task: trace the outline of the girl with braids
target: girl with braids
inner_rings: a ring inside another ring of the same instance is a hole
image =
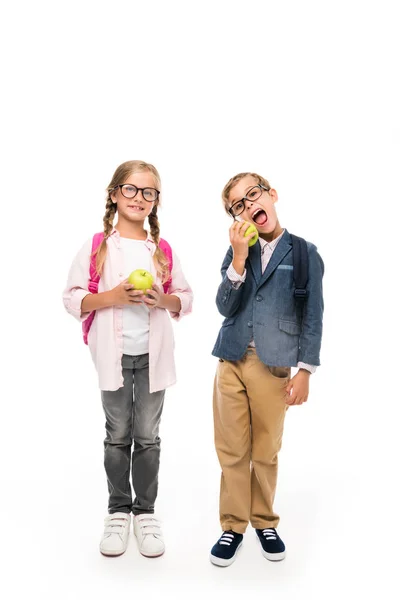
[[[87,340],[97,370],[103,407],[106,419],[106,437],[104,443],[104,460],[109,492],[108,513],[100,546],[101,553],[108,556],[120,555],[126,550],[132,512],[134,529],[140,552],[145,556],[153,557],[162,555],[165,549],[160,525],[154,514],[154,507],[157,494],[160,448],[159,427],[166,387],[175,384],[174,343],[170,316],[176,320],[191,312],[192,292],[181,269],[178,257],[172,250],[172,272],[169,272],[169,261],[160,246],[160,228],[157,213],[160,200],[160,176],[153,165],[140,161],[128,161],[118,167],[107,189],[106,211],[104,217],[104,239],[95,252],[96,271],[100,276],[97,293],[91,293],[89,286],[89,274],[92,250],[92,238],[88,240],[78,253],[72,264],[63,298],[66,310],[81,322],[93,317]],[[137,269],[143,269],[152,273],[155,283],[145,294],[128,283],[128,274]],[[130,482],[130,472],[135,496],[133,500]],[[146,217],[149,223],[150,233],[145,228]]]

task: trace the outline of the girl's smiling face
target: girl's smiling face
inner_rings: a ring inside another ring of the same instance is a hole
[[[242,202],[242,204],[236,204],[236,208],[242,209],[244,207],[243,212],[235,218],[240,220],[244,220],[254,224],[262,237],[269,239],[273,239],[279,235],[282,230],[279,224],[276,212],[275,205],[278,199],[277,192],[271,188],[268,190],[258,184],[258,181],[249,174],[243,178],[230,190],[228,198],[230,209],[235,203]]]
[[[132,198],[126,198],[123,194],[119,186],[111,195],[113,202],[117,205],[118,219],[130,222],[137,222],[144,221],[153,209],[154,205],[158,203],[158,199],[154,202],[147,201],[143,197],[143,191],[138,191],[136,195]],[[123,185],[130,185],[140,189],[147,188],[157,189],[152,173],[148,171],[144,171],[129,175],[123,183]]]

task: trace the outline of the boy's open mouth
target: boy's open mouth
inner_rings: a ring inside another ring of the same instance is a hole
[[[268,217],[265,211],[261,209],[257,209],[252,215],[252,219],[256,224],[260,225],[264,225],[268,221]]]

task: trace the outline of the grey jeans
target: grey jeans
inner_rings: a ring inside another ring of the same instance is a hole
[[[123,387],[115,391],[101,391],[103,408],[106,418],[106,437],[104,441],[104,464],[108,482],[109,500],[108,507],[109,513],[122,512],[137,514],[144,513],[153,513],[158,489],[158,477],[160,457],[160,448],[159,427],[163,406],[165,390],[153,393],[149,393],[149,367],[148,354],[137,356],[131,356],[123,354],[122,365],[124,383]],[[130,481],[130,471],[132,475],[132,485],[136,496],[133,502]]]

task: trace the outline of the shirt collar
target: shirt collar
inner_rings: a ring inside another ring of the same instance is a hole
[[[268,242],[262,238],[260,236],[259,239],[260,243],[262,252],[265,251],[266,247],[269,247],[270,250],[273,251],[284,234],[285,233],[285,229],[283,229],[282,233],[276,238],[270,242]]]
[[[155,245],[155,243],[152,237],[151,236],[150,232],[146,230],[147,234],[147,236],[146,240],[143,240],[149,248]],[[114,227],[113,228],[110,235],[110,236],[115,235],[119,242],[121,236],[117,229]]]

